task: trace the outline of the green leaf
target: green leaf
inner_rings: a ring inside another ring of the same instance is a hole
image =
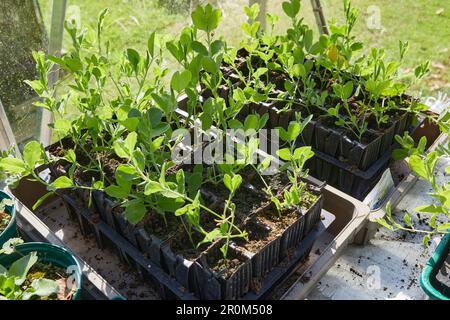
[[[65,176],[60,176],[62,177],[58,177],[55,181],[52,182],[51,186],[56,189],[60,189],[71,188],[75,186],[72,180],[69,178]]]
[[[294,160],[298,160],[303,159],[303,161],[307,161],[308,160],[314,156],[314,152],[312,150],[310,146],[305,146],[307,147],[302,147],[296,148],[292,157]]]
[[[215,40],[211,45],[211,53],[213,56],[217,54],[224,46],[224,42],[220,40]]]
[[[157,202],[158,206],[162,211],[166,212],[170,212],[172,213],[179,209],[179,208],[183,206],[184,202],[184,200],[180,198],[175,198],[177,199],[163,197],[162,195],[156,194]]]
[[[182,52],[179,51],[178,48],[173,41],[170,41],[166,43],[166,46],[169,51],[174,57],[178,62],[182,62],[183,59]]]
[[[208,33],[212,31],[217,28],[220,22],[222,16],[222,12],[218,9],[214,9],[210,4],[203,7],[200,5],[197,6],[196,10],[193,11],[191,15],[193,23],[195,27]]]
[[[292,142],[295,141],[300,134],[301,132],[301,127],[299,123],[295,122],[291,122],[289,125],[288,129],[287,134],[288,141]]]
[[[173,75],[171,81],[171,88],[175,91],[179,93],[180,92],[187,88],[191,80],[192,76],[191,72],[189,70],[185,70],[182,72],[176,71]]]
[[[423,159],[416,155],[412,155],[409,159],[409,165],[412,171],[417,175],[422,178],[426,180],[428,180],[428,173]]]
[[[253,6],[246,6],[245,5],[244,10],[247,16],[250,20],[256,20],[258,16],[260,11],[260,7],[258,3],[255,3],[251,5]]]
[[[13,276],[15,278],[14,283],[17,285],[22,285],[25,280],[28,273],[32,266],[38,261],[38,257],[36,252],[32,252],[27,255],[20,258],[11,264],[11,265],[8,272],[9,276]]]
[[[213,124],[213,120],[211,116],[211,115],[208,114],[204,112],[204,113],[201,114],[199,118],[200,118],[202,126],[202,129],[206,131],[206,130],[210,129]]]
[[[162,111],[158,108],[155,107],[151,108],[147,111],[147,116],[150,122],[152,128],[154,128],[158,126],[161,122],[163,115]]]
[[[75,164],[77,162],[76,155],[73,149],[69,149],[64,157],[68,162]]]
[[[24,162],[22,160],[10,157],[5,157],[7,158],[2,158],[0,161],[0,168],[7,172],[7,173],[14,174],[19,174],[23,175],[28,171],[27,167]]]
[[[363,43],[359,42],[356,42],[351,45],[351,50],[354,51],[358,51],[362,49],[363,49]]]
[[[125,181],[130,182],[139,177],[139,175],[134,167],[130,165],[129,165],[122,164],[117,167],[115,174],[116,180],[120,183],[121,181]]]
[[[256,132],[256,131],[258,128],[259,120],[257,115],[252,114],[247,116],[244,122],[244,128],[245,132],[246,132],[252,129]]]
[[[49,192],[44,195],[45,196],[40,197],[32,207],[32,210],[36,210],[45,200],[54,194],[53,192]]]
[[[312,29],[307,29],[304,35],[304,46],[307,51],[309,51],[312,45],[313,41],[313,33]]]
[[[231,193],[235,193],[237,189],[238,189],[242,182],[242,178],[241,176],[237,174],[232,177],[228,174],[225,174],[223,180],[224,184]]]
[[[408,150],[402,149],[395,149],[392,154],[392,158],[395,160],[402,160],[406,158],[409,154]]]
[[[33,296],[47,297],[52,295],[54,294],[58,294],[60,289],[59,285],[56,281],[48,279],[43,278],[41,279],[36,279],[32,281],[31,288],[35,289],[34,290],[33,292],[25,292],[23,296],[23,300],[27,300]]]
[[[113,142],[113,149],[116,155],[120,157],[121,158],[128,159],[130,155],[128,154],[128,150],[127,150],[123,141],[117,140]]]
[[[11,238],[5,242],[0,250],[0,254],[12,254],[15,250],[16,246],[23,243],[24,241],[20,238]]]
[[[239,188],[242,182],[242,176],[238,174],[237,174],[233,176],[232,181],[232,187],[234,192]]]
[[[406,226],[407,225],[408,227],[412,227],[412,223],[410,214],[408,213],[410,212],[406,212],[403,217],[403,220]]]
[[[424,236],[422,242],[423,240],[423,245],[426,249],[427,248],[430,240],[430,235],[428,234]]]
[[[176,193],[178,192],[170,189],[166,189],[162,191],[161,190],[161,195],[163,195],[163,196],[168,198],[175,199],[180,197],[178,193]]]
[[[209,73],[214,74],[218,72],[219,68],[218,64],[212,58],[208,56],[206,56],[202,58],[202,65],[205,71],[206,71]]]
[[[445,211],[443,207],[441,206],[437,206],[433,204],[432,205],[428,205],[420,206],[415,208],[415,211],[421,213],[445,213]]]
[[[53,129],[63,135],[67,135],[70,131],[72,128],[72,126],[71,121],[70,121],[66,119],[58,119],[54,122]]]
[[[284,149],[277,150],[276,155],[277,153],[278,157],[285,161],[290,161],[291,159],[291,153],[289,149],[287,148],[282,148]]]
[[[223,180],[224,184],[229,191],[232,192],[232,179],[230,175],[229,174],[225,174],[223,178]]]
[[[148,181],[145,186],[144,193],[146,195],[150,195],[152,194],[161,192],[163,189],[159,183],[155,181]]]
[[[344,85],[342,95],[343,100],[348,100],[351,96],[353,92],[353,82],[351,81],[349,81]]]
[[[92,187],[95,189],[99,190],[103,190],[104,188],[104,183],[101,181],[97,181],[93,183]]]
[[[394,228],[389,224],[387,222],[384,218],[380,218],[376,219],[376,222],[381,225],[392,231],[394,231]]]
[[[23,159],[30,169],[34,169],[35,165],[42,162],[43,158],[44,151],[41,144],[39,142],[35,141],[31,141],[25,145],[23,153]]]
[[[155,36],[156,32],[152,32],[148,40],[147,46],[149,53],[151,57],[154,57],[155,45]]]
[[[253,76],[255,79],[259,79],[260,77],[268,72],[268,68],[259,68],[254,72]]]
[[[445,232],[450,231],[450,223],[444,223],[440,225],[437,228],[438,232]]]
[[[185,177],[183,169],[179,169],[176,175],[176,179],[178,186],[178,192],[182,194],[186,193],[185,192]]]
[[[133,152],[137,142],[137,134],[136,132],[132,132],[130,133],[129,133],[124,142],[124,145],[127,149],[129,155],[131,155]]]
[[[135,150],[132,155],[132,162],[139,170],[144,171],[145,169],[145,157],[142,151],[139,148]]]
[[[143,203],[139,201],[135,201],[137,202],[131,202],[133,203],[127,205],[125,211],[125,217],[130,223],[135,224],[136,224],[141,221],[144,217],[146,213],[146,209]]]
[[[128,118],[138,118],[142,117],[142,113],[137,109],[135,108],[131,108],[128,113]]]
[[[211,243],[217,238],[221,237],[222,233],[220,229],[216,228],[217,229],[214,229],[210,232],[206,234],[204,238],[198,245],[206,243]]]
[[[188,177],[188,184],[189,196],[191,197],[198,191],[201,186],[203,181],[203,177],[202,172],[195,172]]]
[[[139,118],[128,118],[122,121],[120,121],[118,122],[130,131],[136,131],[136,129],[139,123]]]
[[[175,211],[175,216],[181,216],[187,213],[191,206],[190,204],[185,206],[181,208],[180,208]]]
[[[161,146],[164,141],[164,136],[161,136],[152,141],[151,146],[151,152],[156,152]]]
[[[121,199],[126,199],[128,196],[131,190],[131,184],[128,188],[126,185],[117,186],[119,185],[111,185],[106,188],[105,187],[105,192],[110,196],[114,198]]]
[[[140,60],[140,56],[138,52],[135,50],[130,48],[128,49],[127,50],[127,58],[131,65],[134,71],[137,72],[138,65]]]
[[[208,54],[208,50],[201,42],[197,41],[193,41],[191,44],[193,50],[200,54],[204,56],[207,56]]]
[[[283,2],[282,5],[283,10],[287,16],[294,19],[299,12],[300,8],[300,0],[291,0],[288,2]]]

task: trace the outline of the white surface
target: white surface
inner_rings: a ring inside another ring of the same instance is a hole
[[[369,244],[365,247],[350,245],[329,271],[319,282],[316,288],[309,294],[308,299],[343,300],[372,299],[427,299],[426,295],[422,290],[419,283],[420,272],[433,252],[441,237],[435,236],[426,250],[422,244],[422,236],[403,232],[391,232],[381,227]],[[400,202],[394,210],[394,216],[401,218],[405,209],[412,213],[415,207],[434,201],[428,193],[431,189],[427,182],[419,180]],[[450,165],[450,159],[441,159],[437,168],[436,178],[439,185],[445,181],[450,181],[450,177],[444,175],[444,168]]]

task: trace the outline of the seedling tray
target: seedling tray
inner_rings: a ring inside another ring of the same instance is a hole
[[[307,164],[311,174],[321,180],[325,181],[329,184],[334,186],[359,200],[362,200],[373,186],[377,183],[383,172],[388,166],[391,156],[391,149],[387,152],[374,164],[367,170],[363,171],[354,167],[353,165],[339,161],[333,157],[314,149],[315,155]]]
[[[126,263],[138,272],[144,279],[148,280],[152,287],[158,289],[158,294],[163,298],[194,299],[196,298],[176,282],[174,278],[169,277],[164,271],[142,255],[142,253],[116,232],[106,223],[97,217],[92,215],[92,211],[82,207],[69,199],[64,200],[69,205],[67,209],[73,215],[79,215],[78,221],[88,226],[86,229],[91,231],[100,246],[104,248],[112,248],[118,252],[122,258],[122,261]],[[18,200],[18,207],[22,208],[32,214],[31,207],[37,199],[45,193],[45,188],[40,183],[23,179],[18,188],[12,191]],[[41,176],[49,175],[49,170],[45,168],[38,168]],[[29,193],[25,190],[35,190],[36,192]],[[77,213],[73,212],[73,208],[77,208]],[[37,217],[36,220],[43,224]],[[21,202],[27,203],[27,207]],[[292,266],[295,263],[291,262]]]
[[[400,147],[395,143],[388,148],[381,157],[366,170],[362,170],[350,162],[343,162],[325,153],[318,150],[313,150],[315,154],[314,158],[310,160],[307,164],[311,174],[321,180],[325,181],[329,184],[334,186],[359,200],[363,200],[373,187],[377,184],[385,169],[389,166],[393,149]],[[425,122],[425,118],[421,118],[419,124],[409,130],[413,136],[419,136]]]
[[[321,214],[321,222],[306,235],[299,246],[291,253],[292,255],[291,260],[285,264],[282,263],[271,271],[263,280],[260,284],[260,288],[259,293],[251,292],[244,296],[242,300],[258,300],[267,298],[286,276],[290,274],[300,262],[308,257],[315,242],[326,230],[331,225],[335,219],[335,216],[328,212],[323,210]]]
[[[370,143],[362,144],[348,137],[343,130],[331,128],[319,121],[312,120],[307,125],[298,141],[299,144],[307,145],[335,159],[346,159],[346,162],[362,171],[369,170],[372,165],[387,152],[391,150],[395,134],[402,134],[406,128],[413,122],[413,118],[409,114],[404,113],[382,132],[378,133],[372,130],[367,130],[374,138]],[[277,103],[262,103],[246,106],[239,115],[242,122],[249,113],[269,114],[269,120],[266,126],[267,129],[273,129],[279,127],[287,128],[290,122],[295,120],[295,110],[291,110],[279,112],[280,108],[276,108]]]
[[[272,285],[271,293],[263,295],[267,298],[272,297],[281,297],[295,280],[299,278],[298,270],[308,270],[308,276],[302,277],[302,288],[301,292],[305,293],[307,289],[312,287],[333,263],[348,243],[351,243],[354,236],[363,226],[369,214],[368,207],[331,186],[327,185],[323,189],[324,210],[330,212],[336,218],[322,235],[316,241],[311,251],[309,259],[303,263],[298,263],[286,274]],[[172,278],[148,260],[142,254],[120,235],[112,231],[106,223],[98,220],[94,223],[90,217],[90,211],[82,210],[83,216],[92,223],[110,240],[105,243],[107,247],[113,248],[127,254],[129,262],[135,262],[140,268],[148,271],[153,277],[157,277],[161,282],[150,284],[162,298],[196,299],[193,295],[187,292]],[[34,228],[39,225],[45,227],[44,223],[36,216],[30,208],[46,191],[42,185],[34,181],[22,180],[18,189],[12,191],[17,200],[20,223],[21,212],[25,211],[35,218],[25,228],[28,234],[37,232]],[[40,231],[40,237],[53,235],[52,231]],[[311,181],[318,185],[320,181],[310,177]],[[85,244],[84,237],[76,241]],[[98,287],[108,289],[105,283]],[[321,254],[317,255],[316,248],[320,248]],[[61,240],[58,244],[65,245]]]
[[[115,203],[102,192],[93,192],[93,205],[87,205],[91,202],[88,194],[84,192],[62,190],[57,192],[65,203],[71,216],[78,221],[82,233],[85,237],[93,233],[100,248],[107,246],[110,241],[95,225],[96,222],[102,221],[111,228],[111,230],[126,240],[152,263],[158,267],[170,277],[175,278],[180,285],[193,292],[202,293],[198,285],[191,269],[197,267],[194,263],[172,252],[169,243],[147,233],[144,228],[129,224],[121,213],[114,212]],[[262,255],[258,254],[249,259],[250,264],[244,273],[248,275],[248,284],[240,280],[247,278],[237,275],[230,279],[232,285],[222,282],[215,287],[221,289],[211,294],[212,299],[233,299],[238,298],[247,292],[252,274],[251,264],[257,264],[256,272],[264,274],[270,270],[271,266],[278,262],[278,257],[272,253],[277,252],[281,258],[288,256],[288,250],[297,246],[306,233],[310,231],[320,219],[320,214],[322,198],[319,198],[315,205],[295,223],[283,233],[279,241],[280,244],[276,250],[269,250]],[[128,264],[135,265],[130,259],[130,255],[124,253],[119,249],[115,249],[122,261]],[[143,270],[137,268],[141,275]],[[57,171],[52,170],[54,176]]]

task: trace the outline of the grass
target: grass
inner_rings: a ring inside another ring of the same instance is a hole
[[[425,95],[440,91],[450,94],[450,49],[449,45],[450,35],[450,2],[438,0],[359,0],[353,2],[355,7],[360,9],[360,18],[355,30],[355,35],[371,47],[385,47],[388,56],[396,58],[398,54],[398,40],[409,41],[410,49],[406,58],[405,71],[409,71],[421,62],[429,59],[432,63],[432,72],[418,87]],[[101,0],[97,1],[79,0],[68,0],[67,17],[79,15],[81,24],[91,28],[95,27],[98,13],[105,7],[110,8],[110,14],[107,20],[105,34],[113,49],[119,51],[129,47],[144,49],[149,34],[155,30],[165,39],[171,38],[190,22],[189,14],[172,14],[157,5],[157,0]],[[240,25],[246,18],[242,7],[248,4],[248,0],[216,0],[223,11],[223,19],[218,35],[225,37],[230,43],[237,45],[242,38]],[[321,0],[327,19],[334,17],[341,23],[343,19],[342,0]],[[276,14],[281,18],[277,31],[286,30],[289,21],[281,10],[281,0],[267,0],[267,11]],[[307,23],[316,26],[309,1],[302,0],[302,12]],[[372,21],[371,8],[379,9],[381,21],[381,29],[368,28],[368,22]],[[47,26],[51,18],[51,0],[39,0]],[[67,49],[70,45],[69,39],[65,36],[63,48]]]

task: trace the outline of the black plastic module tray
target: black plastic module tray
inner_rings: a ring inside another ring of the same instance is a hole
[[[313,149],[315,156],[308,161],[306,165],[310,171],[310,174],[320,180],[324,181],[333,186],[359,200],[363,200],[370,191],[377,183],[384,171],[389,165],[393,150],[399,147],[398,143],[394,142],[381,157],[377,160],[366,170],[362,170],[349,162],[344,162],[319,150]],[[413,127],[408,130],[412,136],[422,125],[426,119],[424,116],[420,116],[418,123]]]
[[[307,166],[310,171],[310,174],[320,180],[327,181],[327,183],[350,195],[359,200],[362,200],[378,181],[384,171],[388,167],[391,157],[392,151],[390,150],[387,152],[375,163],[367,170],[363,171],[343,162],[341,162],[334,158],[322,152],[314,150],[315,155],[312,159],[308,161]]]
[[[172,298],[184,300],[188,300],[197,299],[194,295],[186,290],[183,286],[148,259],[143,256],[141,252],[115,231],[107,224],[91,214],[93,210],[82,208],[70,198],[60,194],[68,206],[68,210],[71,214],[76,217],[79,223],[85,226],[84,228],[93,232],[100,247],[109,246],[113,247],[118,253],[122,261],[128,264],[140,274],[145,279],[149,280],[156,289],[157,287],[162,298]],[[307,257],[315,241],[320,235],[334,220],[334,216],[322,210],[322,219],[299,244],[288,262],[283,261],[263,278],[261,288],[258,293],[252,292],[246,294],[240,299],[261,299],[270,294],[272,289],[287,277],[288,273],[303,259]]]
[[[252,291],[246,294],[241,300],[262,300],[269,296],[275,288],[288,278],[289,275],[294,271],[296,266],[304,259],[307,258],[315,242],[326,229],[332,224],[336,217],[327,211],[322,210],[321,215],[321,220],[304,238],[292,254],[292,256],[288,263],[283,263],[283,261],[271,270],[262,281],[260,289],[258,293]]]
[[[115,231],[105,222],[100,219],[98,214],[89,209],[79,206],[81,204],[69,199],[66,199],[67,210],[78,222],[84,225],[87,232],[95,236],[97,243],[100,248],[110,248],[116,251],[123,262],[127,264],[133,269],[158,292],[159,296],[164,299],[198,300],[195,296],[181,285],[174,277],[170,277],[167,273],[152,262],[120,234]],[[334,216],[321,211],[322,219],[318,224],[303,240],[292,252],[293,254],[289,262],[285,261],[273,268],[260,283],[261,284],[257,292],[248,293],[239,299],[262,299],[272,294],[272,290],[287,279],[292,270],[296,269],[304,258],[308,256],[314,242],[323,231],[333,222]],[[46,192],[40,183],[35,181],[30,181],[25,178],[25,181],[21,181],[19,185],[20,190],[37,190],[40,192],[16,192],[17,200],[21,203],[25,202],[31,205]],[[341,199],[339,194],[329,191],[325,193],[327,199],[335,197]],[[43,167],[36,169],[40,174],[44,176],[49,174],[49,170]]]

